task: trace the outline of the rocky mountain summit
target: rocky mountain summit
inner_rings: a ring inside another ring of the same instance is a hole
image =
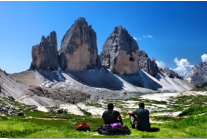
[[[158,68],[161,73],[165,73],[169,78],[175,78],[182,79],[182,77],[172,70],[170,68],[166,67],[163,69],[159,67]]]
[[[80,71],[87,70],[95,67],[96,65],[97,58],[98,54],[97,55],[98,52],[96,40],[96,32],[93,30],[91,25],[89,26],[85,19],[86,18],[78,18],[68,31],[67,31],[62,40],[59,52],[59,62],[61,69],[67,72]]]
[[[181,80],[182,78],[176,73],[168,68],[163,69],[158,67],[155,61],[155,58],[150,59],[145,51],[139,51],[139,47],[135,39],[130,35],[126,29],[121,26],[116,26],[103,45],[102,50],[100,55],[98,55],[97,40],[96,33],[90,24],[90,27],[84,18],[78,18],[64,36],[61,42],[60,51],[57,50],[57,41],[56,34],[54,31],[50,33],[50,36],[42,37],[40,44],[32,47],[32,62],[29,70],[14,74],[8,75],[2,71],[0,73],[0,79],[1,91],[7,96],[12,96],[15,100],[26,104],[43,105],[45,106],[66,103],[75,103],[89,100],[129,98],[138,96],[141,93],[176,92],[189,90],[191,87],[187,81]]]
[[[49,34],[51,35],[46,37],[46,39],[43,35],[41,41],[39,45],[36,45],[32,47],[32,56],[31,69],[44,69],[50,71],[57,70],[58,68],[58,62],[57,45],[57,41],[56,32],[54,31]]]
[[[156,63],[155,62],[155,58],[151,58],[153,59],[151,61],[150,59],[145,51],[141,50],[139,52],[139,67],[149,74],[154,77],[157,76],[158,71],[158,67]]]
[[[139,48],[137,43],[131,35],[130,37],[130,35],[126,29],[120,26],[116,26],[113,30],[113,31],[107,39],[103,45],[102,50],[100,56],[102,63],[102,64],[112,72],[115,73],[127,75],[133,74],[138,72],[139,67],[138,62]]]
[[[198,64],[193,67],[185,74],[184,79],[185,80],[186,80],[191,83],[194,84],[202,86],[207,85],[207,62],[199,62]]]

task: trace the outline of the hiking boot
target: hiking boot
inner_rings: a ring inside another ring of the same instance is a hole
[[[134,122],[135,126],[135,129],[139,130],[138,129],[138,122],[136,121]]]
[[[132,126],[132,128],[135,128],[135,125],[136,117],[132,115],[130,115],[130,123]]]

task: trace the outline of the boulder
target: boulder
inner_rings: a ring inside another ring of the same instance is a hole
[[[102,50],[100,56],[102,63],[102,64],[112,72],[120,74],[129,75],[137,73],[139,69],[138,62],[139,48],[137,43],[135,39],[131,36],[130,35],[126,29],[120,26],[116,26],[111,34],[106,40],[102,48]]]
[[[22,111],[18,113],[17,116],[24,116],[24,115],[23,111]]]
[[[63,113],[63,109],[59,109],[58,108],[57,113],[61,114],[59,113]]]
[[[30,68],[31,69],[44,69],[50,71],[57,70],[58,68],[58,58],[57,47],[57,43],[56,32],[54,31],[49,34],[51,35],[46,37],[46,39],[43,35],[41,41],[39,45],[36,45],[32,47],[32,62]]]
[[[63,113],[63,109],[50,109],[48,110],[51,114],[52,113],[58,114]]]
[[[15,100],[13,96],[8,96],[8,98],[14,101]]]
[[[153,76],[154,78],[157,74],[158,70],[157,64],[155,62],[155,58],[151,58],[153,59],[151,61],[150,59],[145,51],[141,50],[139,52],[139,67],[149,74]]]
[[[35,108],[30,111],[35,112],[39,111]]]
[[[67,31],[62,40],[61,43],[60,49],[58,53],[59,57],[59,63],[62,70],[68,72],[82,71],[94,68],[96,67],[96,64],[98,53],[97,45],[96,40],[96,32],[93,30],[91,25],[89,26],[85,19],[86,18],[78,18],[68,31]]]
[[[14,111],[9,110],[8,109],[7,114],[12,115],[13,115]]]
[[[182,79],[182,77],[175,72],[170,69],[167,67],[166,66],[163,70],[166,75],[171,78],[177,78]]]
[[[195,65],[185,74],[184,79],[193,84],[203,86],[207,86],[207,62],[200,62],[196,65]]]
[[[16,109],[21,110],[23,109],[22,106],[20,106]]]

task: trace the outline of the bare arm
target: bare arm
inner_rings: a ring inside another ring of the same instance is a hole
[[[128,114],[132,114],[132,111],[128,111]]]
[[[117,118],[117,120],[120,120],[121,119],[121,115],[120,114]]]

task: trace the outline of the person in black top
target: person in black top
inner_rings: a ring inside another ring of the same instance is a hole
[[[123,125],[122,120],[120,113],[117,111],[113,110],[114,106],[112,103],[109,103],[108,106],[108,111],[105,111],[102,116],[103,119],[105,124],[110,124],[120,122],[121,122]]]

